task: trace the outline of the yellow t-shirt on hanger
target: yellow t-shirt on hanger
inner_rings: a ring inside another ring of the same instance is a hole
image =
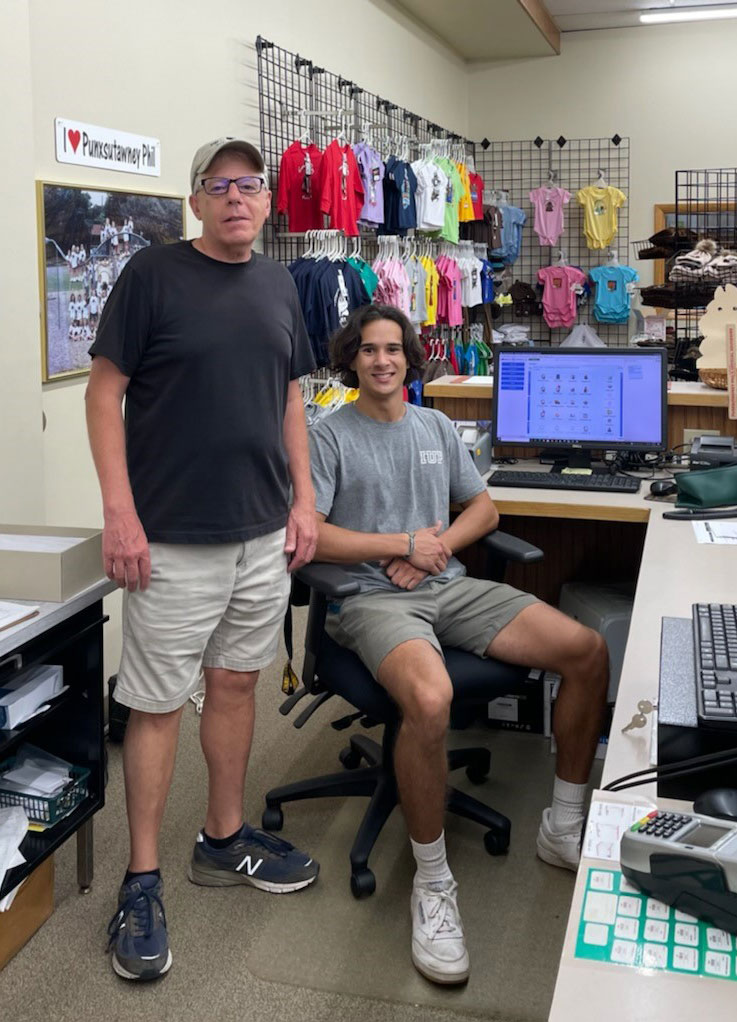
[[[470,188],[470,177],[468,169],[466,165],[458,162],[456,166],[460,176],[462,188],[459,200],[458,213],[459,222],[466,222],[473,221],[475,218]]]
[[[439,274],[434,261],[428,257],[423,257],[420,261],[425,271],[426,276],[425,281],[425,292],[426,318],[423,324],[425,326],[434,326],[437,322],[437,313]]]
[[[591,249],[606,249],[617,233],[617,211],[627,200],[623,192],[612,186],[601,187],[595,186],[587,186],[576,193],[577,202],[584,208],[584,230],[587,240],[587,246]]]

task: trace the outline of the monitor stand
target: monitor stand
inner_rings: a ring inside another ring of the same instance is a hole
[[[564,468],[577,469],[592,469],[591,450],[571,449],[560,447],[542,449],[539,460],[542,464],[553,464],[551,471],[559,474]]]

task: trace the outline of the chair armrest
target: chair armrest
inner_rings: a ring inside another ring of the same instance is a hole
[[[506,560],[529,564],[541,561],[544,557],[543,551],[531,544],[519,538],[497,530],[482,537],[479,541],[489,554],[493,554]]]
[[[298,578],[314,590],[330,598],[342,598],[356,594],[360,589],[359,585],[341,565],[321,562],[313,562],[300,568],[296,573]]]

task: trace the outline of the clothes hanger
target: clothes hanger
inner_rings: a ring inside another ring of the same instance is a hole
[[[606,178],[604,169],[599,168],[599,175],[598,179],[596,183],[596,187],[603,188],[609,187]]]
[[[548,171],[548,177],[547,186],[550,188],[558,186],[558,172],[551,168]]]
[[[559,255],[555,265],[560,266],[567,266],[567,254],[565,249],[559,249]]]
[[[607,265],[614,267],[619,266],[618,254],[615,249],[609,249],[608,256]]]

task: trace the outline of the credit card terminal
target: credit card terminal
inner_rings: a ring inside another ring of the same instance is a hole
[[[653,811],[635,823],[621,838],[620,859],[623,874],[642,890],[663,902],[732,933],[737,933],[737,824],[721,819],[696,814],[665,811]]]

